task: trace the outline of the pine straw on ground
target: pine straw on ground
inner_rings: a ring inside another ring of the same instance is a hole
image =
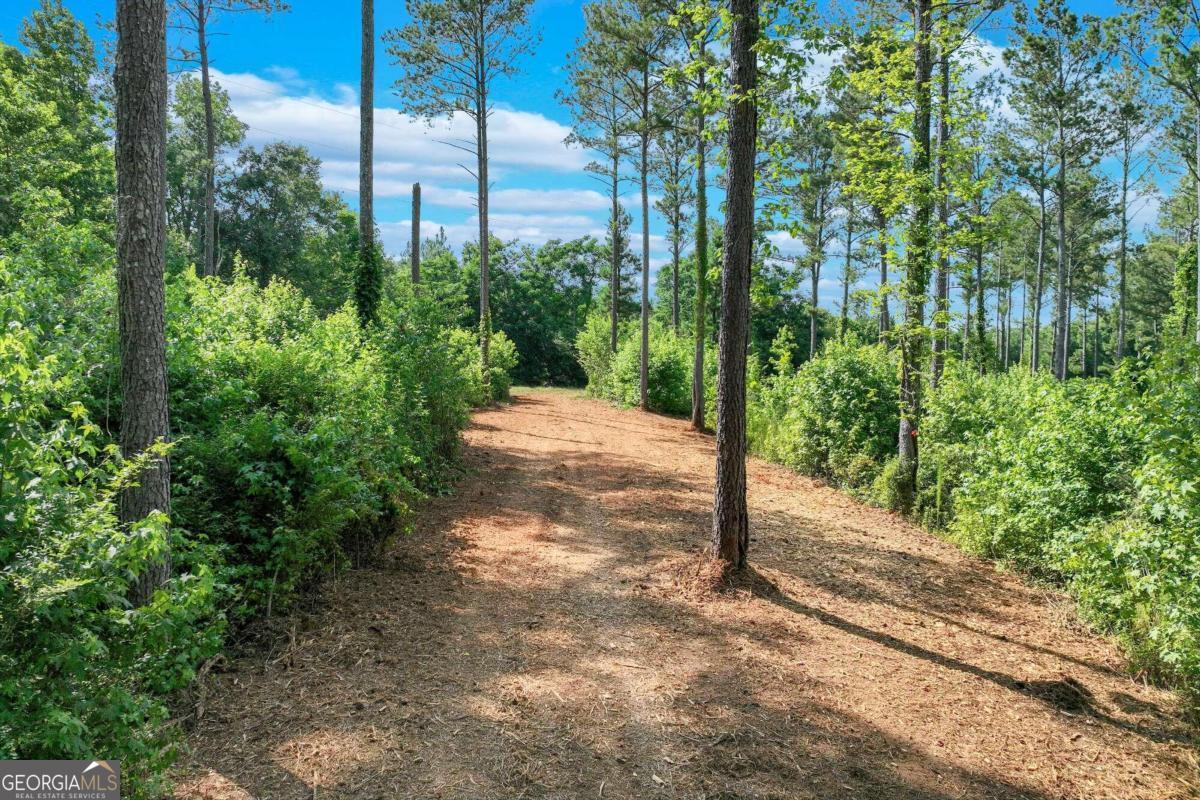
[[[1064,620],[1061,595],[1025,585],[901,520],[778,467],[755,461],[749,466],[754,571],[731,586],[718,586],[701,556],[711,509],[712,438],[690,432],[682,421],[617,409],[567,393],[529,391],[511,407],[478,413],[466,438],[470,473],[453,496],[433,500],[421,511],[415,533],[398,541],[376,568],[353,571],[328,591],[325,607],[295,621],[295,633],[273,653],[233,660],[210,680],[205,713],[190,733],[191,754],[180,770],[177,798],[505,798],[763,798],[1158,800],[1198,796],[1190,730],[1172,696],[1129,678],[1113,645]]]

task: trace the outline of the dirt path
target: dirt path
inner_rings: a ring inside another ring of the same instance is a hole
[[[990,798],[1156,800],[1197,796],[1196,763],[1171,696],[1128,679],[1114,646],[1074,626],[1069,605],[1058,595],[1032,589],[883,511],[866,508],[817,483],[755,460],[750,469],[755,578],[752,587],[715,597],[689,593],[688,572],[708,531],[713,439],[688,432],[684,422],[614,408],[564,392],[522,392],[513,407],[479,413],[467,434],[469,474],[456,495],[434,500],[380,568],[353,572],[329,592],[326,610],[300,620],[293,643],[277,652],[237,662],[213,685],[178,792],[180,798],[740,798]]]

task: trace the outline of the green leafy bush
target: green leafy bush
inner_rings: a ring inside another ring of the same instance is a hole
[[[972,552],[1010,562],[1027,571],[1044,574],[1056,572],[1051,547],[1057,539],[1071,531],[1111,517],[1122,508],[1129,494],[1129,476],[1138,451],[1125,421],[1125,410],[1134,398],[1122,382],[1100,381],[1058,382],[1047,376],[1025,377],[1013,373],[993,380],[1018,382],[1023,391],[1008,392],[1000,388],[1008,403],[1003,416],[971,446],[977,449],[966,458],[971,468],[963,472],[953,500],[955,514],[948,527],[953,538]]]
[[[99,427],[91,422],[82,403],[62,400],[74,387],[56,358],[40,356],[34,334],[22,324],[24,295],[9,278],[6,265],[0,263],[0,448],[0,519],[4,520],[0,548],[0,758],[88,758],[100,751],[121,759],[135,798],[157,793],[155,776],[174,757],[165,696],[193,680],[195,666],[216,651],[222,626],[214,571],[205,567],[178,572],[145,606],[132,607],[127,600],[136,576],[168,546],[184,548],[159,514],[125,531],[116,522],[115,496],[121,485],[136,478],[137,461],[119,466]]]
[[[691,406],[691,377],[692,363],[691,342],[656,322],[652,322],[649,329],[647,375],[647,402],[649,410],[676,415],[689,413]],[[640,378],[641,344],[640,322],[629,325],[627,333],[621,338],[609,384],[612,399],[626,406],[637,406],[640,402]]]
[[[748,429],[751,447],[755,452],[804,473],[826,477],[841,486],[856,488],[867,487],[872,483],[895,448],[898,413],[896,368],[889,353],[880,345],[829,342],[820,358],[806,362],[798,369],[791,370],[788,340],[777,340],[773,347],[776,373],[758,384],[751,396]]]
[[[1118,518],[1073,530],[1055,548],[1058,563],[1089,619],[1121,635],[1140,666],[1181,681],[1195,695],[1200,693],[1200,428],[1196,423],[1200,409],[1200,349],[1194,344],[1174,343],[1158,358],[1145,377],[1145,390],[1134,407],[1130,423],[1142,454],[1131,471],[1134,485],[1131,501]]]

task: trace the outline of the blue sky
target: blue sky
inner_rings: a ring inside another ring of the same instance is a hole
[[[323,160],[326,186],[341,192],[351,207],[357,204],[359,5],[355,0],[292,0],[292,11],[279,15],[227,14],[217,23],[211,53],[216,78],[230,94],[236,114],[250,126],[246,142],[255,146],[282,139],[304,144]],[[571,119],[554,95],[564,84],[563,64],[583,28],[582,3],[577,0],[535,0],[531,26],[540,32],[543,40],[518,77],[495,87],[499,108],[491,127],[493,193],[491,227],[494,235],[538,244],[552,238],[603,237],[608,213],[602,188],[582,170],[590,156],[563,144]],[[465,154],[437,141],[449,133],[406,118],[391,87],[399,75],[381,43],[376,55],[376,215],[386,249],[395,255],[404,252],[410,236],[410,186],[415,180],[422,182],[424,235],[431,236],[442,226],[455,246],[476,237],[472,179],[457,165]],[[37,0],[6,0],[0,8],[0,38],[13,43],[21,19],[37,6]],[[66,0],[66,6],[98,35],[96,21],[113,15],[114,0]],[[821,285],[821,306],[833,310],[840,299],[837,277],[839,258],[834,255]],[[403,2],[376,3],[378,33],[406,22]],[[663,225],[651,209],[651,256],[654,269],[669,261]],[[626,187],[625,205],[633,217],[634,252],[640,252],[640,205],[633,182]],[[1073,3],[1080,11],[1105,15],[1118,10],[1113,2]],[[1003,45],[1007,35],[1000,24],[981,32],[994,45]],[[878,277],[869,271],[859,285],[873,286]],[[1143,223],[1152,219],[1152,207],[1138,215]],[[1000,47],[987,48],[997,57]]]

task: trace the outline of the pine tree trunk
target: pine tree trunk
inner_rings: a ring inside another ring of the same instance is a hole
[[[639,405],[644,410],[648,410],[649,310],[649,204],[648,186],[649,158],[649,131],[644,127],[640,137],[640,184],[642,219],[642,256],[641,297],[641,331],[639,377]],[[643,126],[650,125],[649,92],[649,70],[644,68],[642,75],[642,118]]]
[[[373,210],[373,131],[374,54],[375,48],[373,0],[362,0],[361,7],[360,116],[359,191],[359,307],[360,317],[364,322],[373,319],[378,295],[376,275]]]
[[[1130,150],[1127,138],[1123,143],[1120,207],[1120,232],[1118,266],[1118,308],[1116,358],[1119,362],[1125,355],[1126,347],[1127,258],[1128,238],[1128,201]]]
[[[679,270],[681,254],[681,229],[679,215],[680,209],[676,208],[673,217],[672,225],[673,229],[672,254],[672,327],[675,333],[679,334],[680,322],[679,283]]]
[[[1041,173],[1041,183],[1039,189],[1039,214],[1038,237],[1034,300],[1032,324],[1031,356],[1030,363],[1032,374],[1036,374],[1040,368],[1042,302],[1044,291],[1045,268],[1046,220],[1045,187],[1045,172],[1044,167]]]
[[[486,394],[490,399],[490,352],[491,326],[489,293],[490,289],[490,238],[488,222],[488,191],[487,109],[486,100],[482,95],[478,108],[478,140],[477,155],[480,273],[480,341],[482,376]]]
[[[877,244],[880,272],[879,292],[880,302],[880,315],[879,330],[881,340],[891,329],[888,295],[888,255],[886,238],[887,232],[887,225],[882,210],[876,208],[875,212],[876,224],[879,234]]]
[[[620,234],[619,175],[619,156],[614,153],[611,176],[611,227],[610,242],[611,246],[610,303],[610,351],[616,354],[618,347],[621,249]]]
[[[122,396],[120,446],[123,459],[136,458],[157,442],[169,438],[169,424],[165,332],[165,289],[166,197],[165,164],[167,103],[166,13],[164,0],[117,0],[116,123],[118,310]],[[155,458],[148,465],[135,484],[123,489],[118,500],[118,515],[122,525],[132,526],[154,512],[170,512],[169,464],[165,458]],[[140,575],[132,596],[135,603],[144,604],[170,575],[171,561],[169,551]]]
[[[1067,319],[1068,294],[1067,285],[1066,221],[1067,191],[1066,156],[1062,129],[1060,121],[1059,136],[1059,171],[1057,176],[1058,188],[1057,229],[1058,236],[1057,249],[1057,276],[1056,315],[1060,321],[1056,330],[1055,353],[1055,377],[1061,380],[1066,380],[1068,367],[1067,341],[1069,325],[1062,322]]]
[[[414,286],[420,283],[421,271],[421,246],[422,240],[420,228],[421,222],[421,187],[419,182],[412,185],[411,236],[410,253],[411,281]]]
[[[817,232],[817,246],[813,255],[812,266],[810,272],[810,324],[809,355],[810,359],[816,358],[818,351],[818,320],[819,284],[821,267],[824,257],[822,242],[824,237],[824,225],[819,222]],[[824,215],[823,200],[818,199],[817,213],[818,219],[823,219]]]
[[[729,0],[733,19],[730,77],[735,97],[728,110],[729,134],[724,249],[719,340],[717,400],[717,452],[711,552],[728,570],[746,567],[749,531],[746,491],[746,363],[749,331],[751,266],[754,238],[754,187],[757,128],[757,108],[753,95],[757,82],[757,60],[754,47],[758,39],[758,0]]]
[[[202,273],[205,277],[217,275],[215,259],[215,122],[211,91],[211,85],[206,26],[209,9],[207,0],[198,0],[197,10],[198,51],[201,70],[201,86],[205,123],[205,152],[206,162],[205,169],[203,239],[202,256],[203,260]]]
[[[853,267],[853,220],[854,214],[853,205],[849,204],[847,208],[845,251],[845,261],[842,284],[842,301],[840,314],[839,335],[839,342],[844,342],[848,327],[848,308],[850,279]]]
[[[910,509],[914,500],[918,461],[917,428],[921,415],[922,390],[920,373],[924,362],[924,304],[927,291],[930,263],[930,225],[933,214],[933,196],[926,190],[920,190],[914,199],[906,252],[906,272],[904,286],[905,319],[899,339],[900,351],[900,420],[898,428],[898,449],[897,492],[901,508]],[[932,65],[930,0],[916,0],[913,7],[915,29],[913,47],[914,70],[913,79],[914,107],[912,137],[913,172],[919,176],[929,176],[931,164],[931,93]]]
[[[950,80],[949,57],[944,52],[940,60],[939,105],[937,131],[937,156],[934,181],[938,196],[938,212],[939,234],[945,237],[949,222],[949,198],[945,188],[945,149],[948,143],[949,131],[949,98]],[[943,371],[949,333],[948,321],[950,309],[949,294],[949,261],[948,250],[939,247],[936,281],[936,300],[930,384],[936,390]]]
[[[697,117],[697,162],[696,183],[695,276],[696,280],[694,304],[694,350],[692,384],[691,427],[699,432],[705,429],[705,394],[704,387],[707,304],[708,242],[707,215],[707,187],[706,166],[705,115],[701,112]],[[699,78],[699,94],[704,95],[706,83],[703,71]],[[699,46],[699,58],[703,61],[705,50],[703,39]]]

